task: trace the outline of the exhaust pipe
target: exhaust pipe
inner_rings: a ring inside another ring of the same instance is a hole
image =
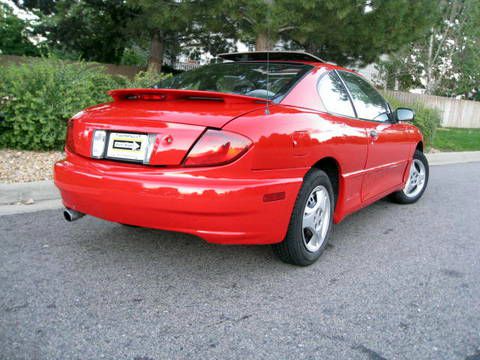
[[[63,214],[66,221],[71,222],[79,219],[86,215],[85,214],[68,208],[65,208]]]

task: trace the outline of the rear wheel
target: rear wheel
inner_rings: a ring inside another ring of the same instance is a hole
[[[290,264],[306,266],[311,264],[317,260],[324,250],[328,242],[331,232],[333,223],[334,198],[332,185],[329,178],[325,172],[317,169],[312,169],[306,176],[303,184],[297,198],[291,218],[287,234],[283,242],[273,245],[273,249],[277,256],[283,261]]]
[[[429,166],[428,161],[422,151],[416,150],[414,154],[413,160],[410,168],[409,177],[404,188],[403,189],[392,194],[391,199],[396,202],[402,204],[409,204],[414,203],[420,199],[426,188],[429,177]]]

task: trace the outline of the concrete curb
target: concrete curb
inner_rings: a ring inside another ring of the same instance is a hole
[[[0,216],[3,215],[37,211],[49,209],[60,208],[62,205],[60,199],[60,193],[52,181],[41,181],[37,182],[10,184],[4,184],[0,183]],[[480,150],[473,152],[448,152],[432,153],[426,154],[428,160],[431,166],[480,161]],[[24,204],[31,201],[32,199],[34,204],[28,205]]]
[[[9,215],[21,214],[47,210],[59,210],[59,216],[63,213],[60,210],[63,206],[61,199],[54,199],[52,200],[45,200],[34,203],[30,205],[19,204],[9,205],[0,205],[0,216]]]
[[[0,205],[4,205],[22,203],[26,203],[32,199],[34,202],[40,201],[58,199],[60,198],[60,193],[52,181],[40,181],[36,182],[7,184],[0,183]]]
[[[448,152],[430,153],[426,154],[428,160],[430,165],[444,165],[449,164],[464,163],[480,161],[480,151],[467,151],[465,152]]]

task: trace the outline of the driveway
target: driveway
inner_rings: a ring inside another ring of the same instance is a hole
[[[422,200],[415,205],[403,206],[381,201],[349,217],[336,227],[331,244],[318,263],[306,268],[285,265],[274,258],[269,247],[210,245],[192,236],[123,226],[88,217],[66,224],[58,210],[0,217],[0,359],[124,359],[149,360],[174,359],[480,359],[480,162],[432,167],[429,187]]]

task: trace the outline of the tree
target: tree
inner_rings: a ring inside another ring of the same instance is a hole
[[[422,37],[435,18],[435,2],[428,0],[408,1],[410,0],[368,1],[342,0],[276,0],[283,9],[283,13],[289,16],[291,28],[283,34],[285,39],[291,39],[294,45],[299,46],[328,60],[333,61],[341,65],[363,65],[374,62],[383,54],[387,54],[397,50],[406,44]]]
[[[193,24],[193,15],[199,2],[195,1],[187,1],[165,0],[161,1],[153,0],[128,0],[127,3],[130,9],[136,13],[136,16],[131,19],[129,26],[131,33],[138,37],[145,37],[149,39],[150,43],[150,48],[148,64],[148,70],[160,73],[168,43],[170,51],[174,54],[178,53],[181,49],[181,45],[187,35],[192,32]]]
[[[465,97],[478,99],[480,87],[480,0],[465,0],[456,2],[458,7],[453,11],[459,11],[450,32],[444,35],[446,44],[440,52],[441,59],[440,66],[445,68],[445,72],[438,72],[438,76],[434,79],[432,79],[433,87],[430,92],[448,96],[452,96],[463,94]]]
[[[272,46],[278,38],[277,34],[277,30],[272,23],[272,18],[271,14],[275,4],[268,0],[226,0],[222,2],[220,11],[227,20],[226,23],[234,25],[235,31],[235,37],[243,42],[247,44],[254,44],[255,50],[259,51],[266,50],[270,50]]]
[[[56,6],[57,0],[13,0],[16,6],[23,9],[33,11],[40,11],[41,13],[49,15],[55,12],[55,8]]]
[[[21,8],[37,13],[41,20],[35,30],[44,39],[49,51],[63,58],[117,63],[121,62],[128,63],[135,62],[144,49],[147,49],[149,69],[159,71],[166,56],[174,62],[178,54],[184,53],[197,58],[201,52],[207,51],[214,55],[234,48],[232,27],[220,21],[221,17],[220,13],[216,13],[222,0],[164,0],[160,1],[148,0],[15,0]]]
[[[399,51],[391,55],[389,60],[379,65],[390,87],[395,80],[399,89],[407,90],[414,86],[423,87],[426,93],[450,96],[463,94],[467,97],[472,97],[478,92],[480,75],[480,0],[443,0],[438,3],[440,15],[437,22],[432,25],[425,37],[405,47]]]
[[[249,44],[254,44],[256,50],[269,50],[280,40],[287,49],[303,49],[318,55],[323,58],[344,65],[353,64],[360,65],[376,61],[380,55],[397,50],[404,45],[423,36],[428,27],[433,23],[436,5],[430,0],[409,1],[409,0],[370,1],[348,0],[224,0],[223,8],[230,23],[236,25],[238,38]]]
[[[43,2],[46,13],[40,13],[40,22],[35,31],[46,39],[45,43],[51,51],[61,53],[64,58],[80,58],[85,60],[109,63],[119,63],[125,49],[130,43],[122,24],[135,14],[125,4],[123,0],[81,0],[75,1],[59,0],[53,3]],[[35,1],[30,1],[28,6],[34,6]]]
[[[38,54],[38,50],[34,44],[29,39],[30,34],[28,22],[17,17],[8,5],[0,3],[0,54],[21,55],[33,56]]]
[[[38,31],[45,37],[50,48],[68,55],[103,62],[118,62],[127,48],[149,48],[148,68],[159,72],[166,57],[173,63],[180,52],[196,57],[204,50],[214,55],[234,48],[237,39],[259,50],[268,50],[278,43],[288,49],[303,49],[343,65],[354,64],[359,65],[376,61],[381,54],[395,52],[407,43],[419,40],[432,25],[437,4],[428,0],[257,0],[33,0],[15,0],[31,9],[36,6],[44,11]]]

